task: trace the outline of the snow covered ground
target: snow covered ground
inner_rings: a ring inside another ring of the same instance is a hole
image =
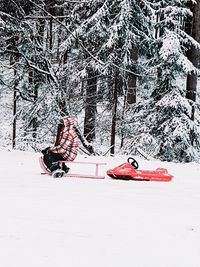
[[[42,175],[38,162],[39,154],[15,151],[9,152],[0,149],[1,172],[0,177],[0,267],[120,267],[200,267],[200,164],[183,164],[167,163],[156,161],[145,161],[136,157],[139,162],[141,169],[154,169],[158,167],[166,167],[175,178],[170,182],[142,182],[113,180],[107,177],[103,180],[96,180],[79,178],[70,178],[54,179],[49,176]],[[118,165],[126,161],[126,157],[118,157],[114,158],[107,157],[98,159],[109,163],[102,171]],[[90,166],[79,166],[79,171],[92,171]],[[80,160],[84,156],[78,156]],[[91,161],[96,159],[90,157]]]

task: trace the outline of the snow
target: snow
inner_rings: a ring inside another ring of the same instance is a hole
[[[54,179],[50,176],[42,175],[38,162],[39,154],[26,152],[0,150],[1,171],[0,184],[0,266],[5,267],[19,266],[24,267],[115,267],[200,267],[200,165],[195,163],[185,164],[168,163],[157,161],[146,161],[136,157],[141,169],[154,169],[158,167],[165,167],[175,178],[170,182],[145,182],[112,180],[111,178],[99,179],[70,178]],[[90,161],[106,161],[107,165],[101,172],[127,161],[125,156],[97,158],[89,157]],[[78,171],[92,172],[90,166],[77,165]],[[82,160],[84,156],[78,156],[78,160]]]

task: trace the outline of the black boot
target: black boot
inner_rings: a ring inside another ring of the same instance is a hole
[[[62,166],[62,170],[66,173],[68,173],[70,169],[70,168],[65,165],[65,163],[63,163]]]
[[[59,163],[55,162],[53,162],[50,168],[51,173],[52,172],[56,170],[61,169],[59,165]]]

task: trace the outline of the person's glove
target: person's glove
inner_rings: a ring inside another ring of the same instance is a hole
[[[45,155],[49,153],[49,151],[50,147],[48,147],[46,148],[41,151],[43,155]]]

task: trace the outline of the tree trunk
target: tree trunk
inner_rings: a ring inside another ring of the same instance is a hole
[[[193,17],[188,19],[185,23],[185,31],[191,36],[199,43],[200,43],[200,34],[199,30],[200,24],[200,0],[196,1],[196,4],[189,3],[189,7],[190,9],[193,13]],[[194,73],[190,73],[187,75],[186,88],[186,98],[192,100],[194,104],[196,102],[197,82],[197,73],[192,72]],[[187,51],[187,56],[188,58],[193,64],[196,68],[199,68],[199,62],[200,52],[195,47]],[[194,129],[191,129],[190,135],[191,143],[192,147],[194,144]],[[195,107],[192,103],[191,120],[194,121],[195,119]]]
[[[12,142],[12,148],[15,149],[16,145],[16,124],[17,108],[17,96],[16,83],[14,87],[13,100],[13,127]],[[14,75],[16,78],[16,70],[14,70]]]
[[[32,134],[34,140],[36,140],[37,135],[38,121],[36,115],[36,113],[32,119],[32,125],[33,129]],[[38,99],[38,85],[36,84],[34,84],[34,92],[33,90],[34,98],[34,107]]]
[[[195,103],[196,101],[196,96],[197,80],[197,74],[193,73],[192,74],[188,74],[187,76],[186,87],[186,98],[194,101]]]
[[[30,70],[29,73],[29,83],[30,87],[32,90],[31,94],[33,95],[33,108],[37,100],[38,96],[38,88],[37,88],[38,86],[36,82],[35,72],[34,70]],[[31,117],[30,126],[32,130],[32,133],[33,139],[36,139],[37,135],[37,119],[35,115],[34,114],[32,119]]]
[[[190,8],[193,13],[193,18],[188,19],[185,24],[185,31],[190,35],[198,42],[200,43],[200,33],[199,29],[200,27],[200,1],[197,1],[197,4],[190,4]],[[196,102],[197,79],[197,74],[195,73],[191,73],[187,75],[186,90],[186,98],[187,98],[195,102]],[[198,68],[199,66],[199,59],[200,55],[199,50],[195,49],[197,48],[193,48],[187,51],[187,55],[188,59],[192,62],[194,66]]]
[[[125,130],[125,119],[124,121],[126,110],[126,96],[124,96],[124,100],[122,113],[121,122],[121,143],[120,148],[122,148],[124,144]]]
[[[30,69],[29,72],[29,88],[31,88],[31,95],[33,95],[33,107],[34,107],[38,99],[38,91],[40,83],[40,75],[36,70],[32,69]],[[43,45],[44,39],[44,28],[45,24],[43,19],[39,19],[37,25],[38,34],[37,39],[40,44]],[[30,126],[32,133],[33,140],[36,140],[37,136],[38,120],[36,114],[33,114],[33,117],[32,117],[30,122]],[[32,56],[32,62],[35,63],[36,61],[36,60],[35,56]],[[34,40],[33,41],[34,43]]]
[[[95,126],[96,118],[97,98],[97,73],[91,69],[88,72],[88,76],[86,90],[85,110],[84,129],[84,136],[89,143],[95,139]]]
[[[161,37],[162,35],[163,37],[164,31],[162,27],[158,27],[159,23],[161,23],[164,19],[164,15],[158,11],[157,10],[156,21],[156,28],[155,37],[156,39]],[[157,91],[159,91],[160,86],[162,78],[162,70],[159,66],[157,69],[157,75],[156,90],[155,89],[152,95],[152,96],[157,94]],[[163,8],[164,6],[163,2],[161,2],[160,7]]]
[[[111,138],[111,147],[110,154],[113,155],[114,155],[115,151],[115,142],[116,128],[117,106],[118,93],[119,81],[118,75],[115,76],[115,77],[113,89],[113,106],[112,115]]]
[[[14,149],[16,148],[16,144],[17,128],[17,101],[18,97],[17,86],[18,84],[17,71],[15,66],[14,71],[14,80],[13,97],[13,117],[12,134],[12,148]],[[19,55],[17,53],[13,56],[14,55],[11,55],[10,60],[10,65],[16,64],[17,60],[18,62]],[[14,48],[15,46],[15,39],[13,42]]]
[[[49,22],[49,49],[52,50],[53,48],[53,19],[54,18],[50,17]],[[53,16],[57,15],[56,14],[55,6],[56,2],[57,1],[52,0],[51,1],[47,1],[47,11]]]
[[[137,85],[136,84],[137,80],[137,76],[134,74],[129,73],[128,75],[127,86],[127,95],[126,99],[128,104],[132,104],[136,103],[136,89]],[[136,64],[138,57],[138,52],[136,46],[133,46],[130,52],[131,60],[133,61],[134,67],[132,67],[132,72],[135,73],[136,71]]]

